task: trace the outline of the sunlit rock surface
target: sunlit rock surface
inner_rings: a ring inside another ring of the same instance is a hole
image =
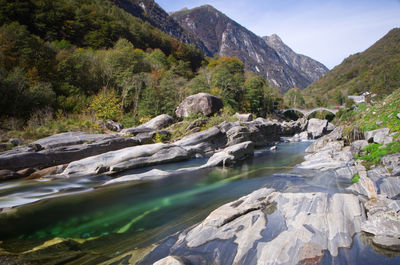
[[[168,246],[161,245],[140,264],[147,264],[160,254],[156,251],[162,251],[168,255],[179,256],[193,264],[223,264],[296,264],[300,261],[324,255],[325,250],[329,251],[330,255],[337,256],[340,248],[351,246],[353,235],[360,231],[361,222],[365,219],[362,206],[356,196],[351,194],[339,194],[329,195],[325,193],[282,193],[276,192],[272,189],[263,188],[254,192],[235,201],[224,205],[214,211],[202,222],[196,226],[179,234],[174,243],[168,240]]]

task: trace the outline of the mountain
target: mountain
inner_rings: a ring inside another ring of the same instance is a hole
[[[304,90],[305,95],[309,97],[309,101],[313,101],[316,96],[320,97],[330,103],[334,93],[338,94],[347,95],[359,94],[366,91],[377,94],[380,97],[389,94],[400,87],[400,28],[393,29],[364,52],[358,53],[347,58],[343,62],[317,81]]]
[[[245,63],[246,70],[253,71],[260,74],[272,84],[280,88],[283,93],[293,87],[305,88],[314,80],[323,74],[327,69],[318,63],[312,64],[310,62],[301,64],[302,59],[294,59],[295,56],[291,53],[286,52],[287,56],[291,58],[281,57],[280,52],[271,46],[262,38],[253,33],[242,26],[211,6],[207,5],[189,10],[186,9],[170,14],[184,29],[194,35],[202,41],[212,55],[226,56],[231,57],[235,56]],[[310,69],[315,65],[319,69]]]
[[[322,64],[315,60],[307,56],[295,53],[291,48],[284,43],[278,35],[274,34],[270,36],[264,36],[263,38],[270,47],[272,47],[285,62],[285,63],[295,69],[311,83],[315,81],[330,70]]]
[[[132,15],[150,23],[152,26],[156,27],[175,38],[183,42],[195,45],[198,49],[202,50],[205,54],[209,55],[209,52],[202,42],[195,37],[190,33],[184,29],[166,12],[156,3],[152,0],[111,0],[115,5],[121,8]]]

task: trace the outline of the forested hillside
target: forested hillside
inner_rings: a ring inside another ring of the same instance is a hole
[[[343,63],[336,67],[321,78],[312,84],[303,91],[306,98],[309,103],[339,104],[342,100],[343,96],[350,95],[356,95],[366,91],[377,94],[378,97],[382,97],[391,93],[400,87],[400,28],[395,28],[365,51],[351,56],[344,60]]]
[[[18,0],[0,0],[0,94],[0,116],[2,129],[6,130],[45,126],[54,119],[61,120],[66,119],[67,123],[71,123],[71,115],[78,115],[78,129],[86,129],[94,124],[93,116],[98,120],[109,119],[122,121],[126,126],[131,126],[156,115],[166,113],[173,115],[176,107],[186,96],[199,92],[207,92],[224,98],[226,108],[231,112],[238,111],[250,111],[264,113],[274,107],[278,99],[261,76],[245,74],[243,63],[234,58],[205,59],[200,51],[175,39],[138,18],[133,16],[106,0],[67,0]],[[39,136],[72,129],[64,124],[58,125]]]

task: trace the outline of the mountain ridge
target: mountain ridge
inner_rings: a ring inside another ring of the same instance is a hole
[[[293,64],[288,64],[279,54],[277,50],[272,47],[262,38],[258,36],[210,5],[205,5],[191,9],[184,9],[170,14],[183,28],[199,38],[213,55],[232,57],[235,56],[245,63],[246,70],[255,72],[261,75],[265,78],[273,85],[279,87],[285,92],[293,87],[305,88],[320,76],[328,69],[321,64],[315,61],[318,66],[322,71],[318,72],[301,70]],[[308,72],[312,72],[312,77],[310,77]]]

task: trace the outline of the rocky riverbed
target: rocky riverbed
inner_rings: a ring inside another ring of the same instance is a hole
[[[367,171],[354,157],[368,141],[382,142],[391,141],[388,130],[366,133],[366,140],[355,141],[346,146],[347,139],[343,133],[343,128],[339,127],[330,134],[319,139],[306,150],[308,154],[298,168],[329,174],[338,183],[349,183],[356,172],[360,176],[359,181],[340,192],[303,192],[299,193],[279,192],[273,189],[263,188],[218,208],[199,224],[165,240],[140,263],[147,264],[154,262],[158,265],[167,264],[306,264],[310,262],[320,263],[326,255],[333,257],[337,257],[341,249],[352,248],[354,236],[363,232],[369,236],[369,244],[374,248],[383,248],[395,256],[400,254],[400,191],[399,180],[400,154],[389,155],[382,158],[383,165]],[[168,256],[157,261],[159,256]],[[377,139],[370,135],[378,135]]]
[[[386,250],[396,257],[400,246],[399,197],[400,189],[399,172],[400,156],[396,154],[383,157],[381,166],[366,170],[354,157],[368,141],[386,144],[393,140],[388,130],[374,131],[363,134],[356,132],[346,135],[341,127],[335,128],[326,121],[317,119],[282,122],[267,120],[259,118],[253,121],[224,122],[207,130],[198,132],[169,143],[151,143],[157,133],[169,133],[167,127],[174,122],[170,116],[162,115],[139,127],[126,129],[112,135],[93,135],[81,133],[68,133],[51,136],[24,147],[19,147],[0,154],[1,179],[29,177],[50,183],[64,179],[77,179],[72,190],[79,190],[80,180],[86,181],[90,178],[100,178],[92,187],[96,190],[116,184],[146,181],[158,181],[169,178],[193,175],[215,167],[226,167],[255,155],[256,148],[271,146],[274,151],[277,143],[284,137],[289,141],[317,139],[308,149],[304,160],[289,176],[283,190],[280,182],[257,190],[243,197],[215,209],[205,220],[142,251],[139,258],[136,251],[134,264],[292,264],[315,262],[330,263],[323,260],[340,256],[343,249],[354,249],[355,239],[364,233],[370,235],[367,239],[369,247]],[[18,192],[18,200],[9,199],[5,201],[4,213],[10,213],[11,208],[47,198],[69,195],[56,189],[41,189],[40,195]],[[169,163],[187,161],[195,157],[203,157],[203,163],[178,169],[161,169],[153,167]],[[132,252],[118,256],[105,264],[121,264],[132,259]],[[67,241],[50,241],[32,251],[47,249],[56,245],[65,245]],[[117,231],[127,231],[134,220]],[[352,178],[359,173],[359,182],[352,184]],[[159,209],[160,205],[145,213],[144,216]],[[292,182],[297,184],[291,188],[288,184]]]

